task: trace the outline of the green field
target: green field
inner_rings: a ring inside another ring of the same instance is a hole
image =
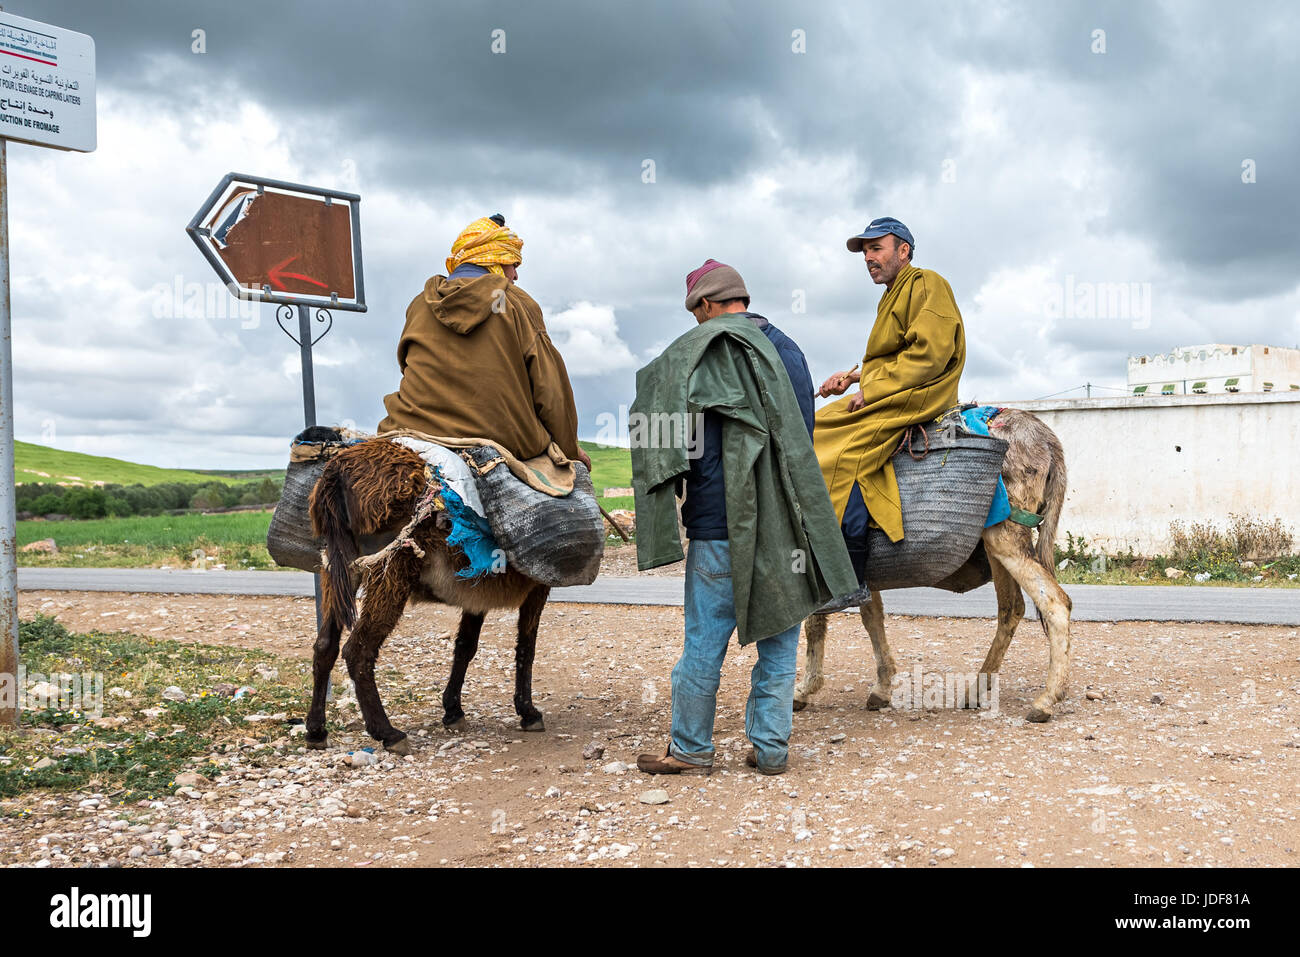
[[[210,567],[223,563],[228,569],[275,568],[264,545],[271,515],[270,511],[116,518],[80,521],[21,521],[17,523],[18,563],[22,566],[69,567],[143,567],[165,565],[176,567]],[[59,550],[56,554],[20,551],[23,545],[43,539],[53,539]]]
[[[605,487],[631,487],[632,481],[630,452],[627,448],[601,447],[594,443],[586,441],[579,443],[592,460],[592,479],[599,502],[608,510],[617,509],[633,509],[633,500],[631,496],[608,498],[602,497]]]
[[[173,516],[139,516],[81,521],[46,522],[42,521],[22,521],[18,523],[17,540],[19,547],[39,539],[53,538],[59,548],[96,544],[145,544],[163,547],[174,547],[202,539],[217,544],[246,544],[265,540],[271,511],[251,512],[208,514],[199,513]]]
[[[227,484],[259,480],[268,475],[278,480],[283,477],[283,470],[235,471],[202,471],[162,468],[106,457],[55,449],[31,443],[15,441],[15,480],[18,484],[31,483],[63,484],[79,483],[89,486],[98,483],[127,485],[138,484],[149,486],[167,483],[209,483],[215,481]]]

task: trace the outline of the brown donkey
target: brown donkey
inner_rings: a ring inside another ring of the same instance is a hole
[[[498,608],[519,608],[514,704],[524,731],[544,731],[543,715],[533,706],[531,684],[537,629],[550,590],[503,564],[503,570],[472,581],[455,576],[468,560],[445,541],[451,526],[445,512],[435,511],[359,575],[364,597],[359,615],[356,609],[357,574],[351,568],[363,552],[374,552],[393,541],[411,520],[426,491],[425,463],[415,451],[386,440],[371,440],[343,450],[326,465],[312,493],[309,507],[315,535],[324,537],[328,569],[322,573],[323,622],[314,647],[312,703],[306,721],[306,745],[319,749],[326,746],[325,707],[328,684],[344,628],[352,631],[342,653],[352,679],[367,732],[389,750],[403,755],[411,752],[407,735],[391,724],[378,694],[374,671],[381,646],[401,618],[408,601],[438,602],[462,608],[451,673],[442,697],[445,727],[460,730],[466,725],[460,697],[466,671],[475,654],[486,611]]]
[[[1030,528],[1007,520],[984,530],[981,541],[990,567],[998,601],[997,627],[993,642],[979,673],[963,697],[969,706],[979,706],[980,691],[990,687],[1025,610],[1022,588],[1031,595],[1051,647],[1046,690],[1034,701],[1027,715],[1028,721],[1049,721],[1055,704],[1066,697],[1072,601],[1056,580],[1052,549],[1066,489],[1066,471],[1063,449],[1057,436],[1038,418],[1026,412],[1006,408],[989,420],[990,433],[1010,442],[1001,470],[1011,505],[1041,515],[1036,544]],[[897,666],[885,635],[882,600],[879,591],[873,589],[869,603],[860,608],[860,616],[871,638],[877,669],[877,682],[867,702],[868,709],[877,710],[889,705]],[[795,693],[795,711],[802,710],[824,683],[823,660],[827,615],[814,615],[806,621],[807,648],[804,676]]]

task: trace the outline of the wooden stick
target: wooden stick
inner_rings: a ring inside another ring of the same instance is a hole
[[[630,538],[616,520],[606,511],[602,505],[598,502],[598,507],[602,515],[622,539],[624,543],[630,543]]]

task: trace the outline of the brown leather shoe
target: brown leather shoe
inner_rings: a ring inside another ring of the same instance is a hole
[[[662,757],[650,754],[640,754],[637,759],[637,768],[643,772],[651,774],[672,774],[698,772],[708,775],[712,770],[712,765],[696,765],[681,760],[671,755],[670,751],[666,751]]]
[[[786,772],[786,766],[776,769],[770,769],[758,766],[755,750],[751,748],[747,753],[745,759],[745,764],[749,767],[757,770],[761,773],[767,775],[778,775]]]

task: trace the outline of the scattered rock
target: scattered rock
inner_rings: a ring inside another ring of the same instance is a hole
[[[831,736],[829,740],[832,744],[840,743],[846,740],[847,735],[844,733],[838,733]]]
[[[582,753],[582,757],[587,760],[598,760],[603,757],[605,750],[605,746],[594,741],[585,747]]]
[[[1086,700],[1099,701],[1104,699],[1104,693],[1100,691],[1090,690],[1085,693]]]
[[[59,551],[54,539],[49,538],[35,541],[21,547],[20,551],[28,553],[36,552],[54,554]]]
[[[212,782],[207,778],[195,772],[183,772],[175,776],[175,783],[180,787],[196,788],[205,785],[210,785]]]
[[[1195,582],[1202,583],[1211,579],[1211,574],[1207,572],[1201,572],[1193,576]]]
[[[58,686],[50,682],[39,682],[30,686],[27,690],[27,695],[31,707],[39,708],[47,705],[52,706],[58,701],[59,695]]]
[[[620,761],[613,761],[603,766],[602,771],[606,774],[621,774],[630,769],[629,766]]]
[[[188,699],[188,695],[180,688],[176,686],[168,686],[162,693],[161,697],[166,700],[179,702],[183,702]]]
[[[1165,696],[1161,693],[1157,692],[1151,696],[1151,703],[1157,705],[1163,705],[1165,702]]]
[[[363,750],[354,752],[344,758],[345,763],[353,767],[360,767],[377,765],[379,762],[379,757],[373,752]]]
[[[641,793],[638,798],[640,803],[650,805],[660,805],[668,803],[670,799],[668,792],[662,789],[652,789]]]
[[[38,770],[53,767],[57,764],[53,759],[47,757],[43,757],[32,766]]]
[[[212,693],[219,696],[229,698],[233,697],[238,689],[233,683],[222,683],[217,685],[212,689]]]
[[[1179,579],[1185,576],[1186,572],[1183,570],[1175,567],[1167,567],[1164,571],[1165,576],[1170,579]]]

